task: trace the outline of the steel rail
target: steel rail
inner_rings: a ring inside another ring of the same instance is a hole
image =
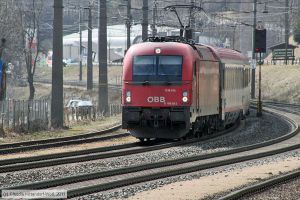
[[[283,111],[288,112],[299,115],[300,111],[300,106],[300,104],[296,103],[295,104],[291,103],[280,102],[268,101],[263,101],[263,103],[266,107],[270,107],[275,108],[278,110],[279,110]],[[253,108],[255,108],[256,103],[257,103],[256,101],[252,101],[251,103]],[[299,109],[299,110],[295,111],[296,110],[289,110],[291,109]],[[280,106],[284,106],[286,108],[284,108]]]
[[[206,141],[225,134],[230,132],[237,128],[239,124],[224,131],[221,131],[216,134],[211,135],[202,137],[198,139],[195,138],[184,141],[180,141],[168,143],[160,144],[162,143],[149,143],[149,145],[156,144],[153,146],[141,146],[140,143],[131,143],[127,144],[104,147],[89,149],[78,151],[69,152],[53,154],[21,158],[0,160],[0,173],[8,172],[17,171],[29,169],[52,166],[71,163],[88,161],[92,160],[108,158],[123,156],[157,150],[193,143],[202,141]],[[91,153],[93,155],[87,155]],[[108,151],[111,152],[104,153]]]
[[[90,143],[96,142],[109,140],[118,138],[127,137],[131,135],[128,133],[116,133],[118,134],[114,134],[105,136],[102,134],[100,134],[104,136],[92,137],[93,138],[77,139],[68,141],[64,141],[51,143],[36,145],[21,147],[12,148],[0,150],[0,155],[15,153],[28,151],[44,149],[51,148],[66,146],[70,145],[74,145]]]
[[[232,192],[218,199],[221,200],[232,200],[239,199],[247,195],[251,195],[252,193],[256,193],[256,192],[268,189],[278,184],[284,183],[285,182],[290,181],[296,178],[300,177],[300,170],[296,170],[298,171],[291,172],[287,174],[278,176],[279,177],[272,178],[253,185],[248,186],[239,190]]]
[[[272,105],[266,105],[267,107],[279,110],[285,112],[291,113],[297,115],[299,115],[300,113],[300,109],[299,111],[291,110],[291,107],[290,109],[288,108],[284,108]]]
[[[276,103],[272,102],[265,102],[265,107],[273,108],[274,109],[285,112],[291,113],[297,115],[299,115],[300,113],[300,105],[298,106],[299,105],[287,104],[285,103],[281,104],[277,102]],[[255,102],[252,102],[251,108],[256,109],[255,105],[254,107]],[[281,105],[286,106],[292,107],[293,108],[289,108],[285,107],[286,108],[280,107]],[[298,111],[292,110],[290,109],[296,109],[294,108],[299,108],[299,110]]]
[[[34,145],[38,144],[42,144],[55,142],[72,140],[76,139],[87,138],[92,137],[99,136],[99,134],[103,134],[111,132],[117,130],[121,128],[121,125],[119,124],[115,125],[112,126],[112,127],[102,130],[98,131],[94,131],[77,135],[64,137],[53,138],[38,140],[29,141],[12,143],[1,144],[0,147],[0,149],[11,148],[22,146]]]
[[[26,184],[2,189],[37,189],[53,187],[78,182],[125,174],[147,170],[183,164],[218,157],[220,157],[243,152],[278,143],[293,137],[299,132],[299,127],[291,118],[288,122],[293,123],[294,128],[287,134],[279,138],[273,139],[269,141],[234,149],[208,154],[188,157],[174,160],[170,160],[147,164],[106,171],[98,172],[90,174],[85,174],[57,179]],[[258,153],[259,154],[251,154],[246,156],[242,155],[228,159],[225,158],[218,161],[214,161],[202,164],[197,163],[191,166],[162,171],[145,175],[123,179],[106,183],[98,184],[86,187],[68,190],[68,198],[115,188],[128,185],[176,175],[202,170],[235,163],[272,155],[300,148],[300,144],[297,144],[282,148]]]
[[[80,144],[88,142],[93,142],[106,140],[114,138],[110,136],[104,137],[98,137],[103,135],[117,130],[120,129],[121,125],[116,125],[116,126],[100,131],[92,132],[73,136],[54,138],[42,140],[30,141],[15,143],[4,144],[0,145],[0,155],[19,152],[32,150],[36,150],[46,148],[56,147],[75,144]],[[129,136],[128,132],[126,136],[125,134],[118,136],[121,137]]]
[[[264,100],[263,103],[268,104],[282,105],[287,106],[296,107],[300,107],[300,103],[295,103],[281,102],[274,101],[268,100]],[[252,100],[251,103],[255,103],[256,105],[257,101],[253,100]]]
[[[99,192],[115,188],[134,184],[153,180],[173,176],[193,172],[201,170],[213,168],[221,166],[233,164],[250,160],[268,156],[293,150],[300,148],[300,144],[295,145],[285,148],[281,149],[254,155],[247,156],[243,156],[231,159],[225,159],[221,161],[213,162],[205,164],[196,165],[186,168],[177,168],[172,170],[154,173],[146,175],[139,176],[121,180],[109,182],[109,183],[98,184],[81,188],[73,189],[67,191],[68,195],[68,198],[79,196],[92,193]]]
[[[298,115],[300,111],[300,105],[296,104],[291,104],[283,103],[281,104],[277,102],[266,102],[265,104],[266,106],[270,106],[278,108],[288,110],[293,109],[297,109],[295,110],[297,111],[293,110],[294,113],[295,111]],[[285,107],[280,107],[283,106]]]
[[[76,156],[87,154],[97,153],[110,151],[123,149],[127,148],[134,147],[138,146],[138,143],[129,143],[127,144],[117,145],[111,146],[94,148],[81,150],[77,151],[73,151],[60,153],[51,154],[35,156],[28,157],[16,158],[0,160],[0,166],[2,166],[12,164],[30,162],[34,162],[42,160],[47,160],[51,159],[67,157]]]
[[[32,160],[29,162],[24,162],[15,164],[11,164],[14,162],[13,159],[0,161],[0,163],[11,163],[9,164],[0,166],[0,173],[10,172],[37,168],[46,167],[64,164],[75,163],[101,159],[116,157],[124,156],[152,151],[173,147],[186,144],[194,143],[200,140],[196,139],[190,139],[192,140],[174,142],[162,144],[146,147],[137,146],[137,145],[133,146],[132,144],[126,144],[123,146],[121,146],[121,151],[105,152],[96,153],[91,155],[87,155],[84,153],[80,155],[76,155],[76,152],[70,152],[71,156],[59,158],[44,160],[39,157],[39,161],[31,161],[36,159],[34,158],[29,158]],[[26,161],[26,157],[19,161]],[[52,155],[47,155],[50,157]],[[71,155],[75,154],[76,156]],[[102,149],[99,150],[102,151]]]

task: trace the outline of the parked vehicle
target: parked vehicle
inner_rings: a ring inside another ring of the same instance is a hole
[[[78,113],[91,113],[93,108],[93,103],[89,100],[72,99],[70,100],[69,101],[65,107],[68,110],[72,112],[78,111]]]
[[[83,101],[79,101],[77,104],[77,107],[82,108],[88,108],[93,107],[93,105],[91,101],[87,100],[81,100]]]
[[[70,100],[69,101],[66,105],[65,108],[70,108],[68,109],[75,108],[76,108],[79,102],[83,101],[79,99],[72,99]]]

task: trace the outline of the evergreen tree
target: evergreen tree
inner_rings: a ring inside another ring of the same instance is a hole
[[[300,19],[298,19],[295,23],[293,28],[295,29],[293,31],[294,35],[294,40],[298,43],[300,43]]]

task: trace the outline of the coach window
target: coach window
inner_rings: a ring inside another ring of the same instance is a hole
[[[247,70],[248,69],[244,68],[244,86],[242,87],[246,88],[247,86]]]
[[[228,69],[229,68],[225,67],[224,74],[224,88],[227,89],[228,87]]]
[[[232,77],[233,79],[232,74],[232,70],[233,69],[229,68],[229,85],[228,89],[232,89]]]
[[[237,68],[237,88],[240,89],[241,82],[240,84],[241,77],[240,74],[240,70],[241,69]]]
[[[237,75],[238,87],[239,90],[241,87],[241,71],[238,67],[237,73],[238,71]]]
[[[197,62],[195,60],[193,69],[193,73],[194,79],[196,77],[197,69]]]
[[[236,68],[236,85],[237,83],[236,88],[239,89],[240,87],[240,79],[239,72],[240,72],[239,68]]]
[[[239,70],[239,89],[243,88],[243,75],[241,67]]]
[[[230,89],[234,89],[235,87],[235,70],[236,69],[232,68],[232,88]]]
[[[230,87],[230,78],[231,78],[230,74],[230,70],[231,69],[227,68],[226,73],[227,73],[226,77],[227,85],[227,89],[231,88]]]
[[[235,88],[238,89],[239,87],[239,76],[238,78],[239,74],[239,70],[237,67],[235,70]]]
[[[229,87],[229,73],[228,68],[226,68],[225,73],[225,80],[226,84],[225,82],[225,88],[228,89]]]
[[[237,71],[235,67],[234,69],[234,77],[233,81],[234,79],[234,84],[233,89],[236,89],[237,87]]]
[[[239,69],[237,68],[235,68],[235,88],[238,89],[239,87],[239,76],[238,78],[239,73]]]
[[[244,66],[244,80],[243,83],[244,81],[243,86],[245,88],[247,84],[247,70]]]
[[[231,77],[230,82],[230,89],[233,89],[234,87],[234,69],[232,68],[230,68]]]

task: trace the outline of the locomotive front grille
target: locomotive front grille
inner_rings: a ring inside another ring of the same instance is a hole
[[[143,127],[154,128],[180,128],[184,129],[188,128],[190,124],[189,117],[189,109],[184,107],[176,108],[177,109],[171,108],[141,108],[123,107],[122,120],[122,127],[125,128]]]

